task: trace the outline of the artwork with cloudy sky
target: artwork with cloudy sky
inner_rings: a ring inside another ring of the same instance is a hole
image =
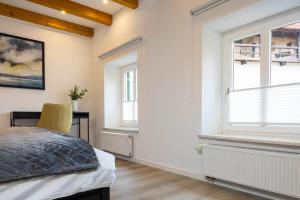
[[[41,42],[29,40],[24,39],[2,34],[0,34],[0,86],[16,87],[38,89],[44,89],[43,72],[43,43]]]

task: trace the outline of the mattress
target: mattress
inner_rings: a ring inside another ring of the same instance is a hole
[[[97,168],[97,170],[89,171],[85,171],[73,173],[40,177],[17,181],[0,184],[0,199],[11,200],[49,200],[72,195],[77,193],[104,187],[110,187],[115,179],[115,160],[114,156],[108,153],[95,149],[95,152],[99,162],[100,162],[100,167]]]

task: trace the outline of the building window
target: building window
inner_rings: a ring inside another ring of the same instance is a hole
[[[227,91],[228,97],[226,102],[225,117],[225,129],[244,130],[278,130],[282,128],[287,128],[297,129],[300,125],[300,56],[299,52],[300,40],[300,23],[296,23],[287,25],[274,29],[266,26],[265,29],[259,29],[260,34],[254,34],[246,37],[235,39],[231,39],[231,45],[227,47],[232,49],[231,64],[227,66],[232,66],[227,75],[231,77],[225,84],[229,86]]]
[[[251,88],[260,86],[260,46],[261,48],[260,40],[260,36],[259,34],[236,40],[233,43],[234,58],[233,67],[233,81],[234,81],[233,85],[234,89],[240,89]]]
[[[276,85],[292,83],[300,82],[300,56],[299,52],[300,52],[299,48],[300,36],[300,23],[296,23],[286,26],[285,26],[272,30],[272,50],[271,55],[272,53],[271,62],[271,84]]]
[[[122,123],[121,121],[122,126],[130,126],[135,127],[137,126],[138,118],[138,100],[137,95],[138,97],[137,90],[137,71],[136,64],[132,64],[130,65],[125,67],[121,69],[122,77],[122,86],[121,84],[122,90]]]

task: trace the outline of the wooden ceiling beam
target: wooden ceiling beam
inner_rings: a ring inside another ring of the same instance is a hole
[[[127,7],[134,9],[138,8],[139,4],[139,0],[111,0],[113,1]]]
[[[68,0],[27,0],[27,1],[44,6],[50,8],[65,12],[79,17],[94,21],[108,26],[112,25],[112,21],[113,17],[109,14],[90,7]]]
[[[91,28],[73,23],[55,18],[27,10],[12,6],[8,5],[9,4],[0,3],[0,15],[32,23],[48,27],[73,33],[88,37],[93,37],[94,30]]]

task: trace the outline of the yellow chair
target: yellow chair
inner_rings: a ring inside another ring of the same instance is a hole
[[[72,125],[72,109],[71,105],[67,104],[55,104],[46,103],[43,107],[41,116],[39,121],[37,125],[37,127],[42,128],[44,128],[64,133],[69,133]]]

